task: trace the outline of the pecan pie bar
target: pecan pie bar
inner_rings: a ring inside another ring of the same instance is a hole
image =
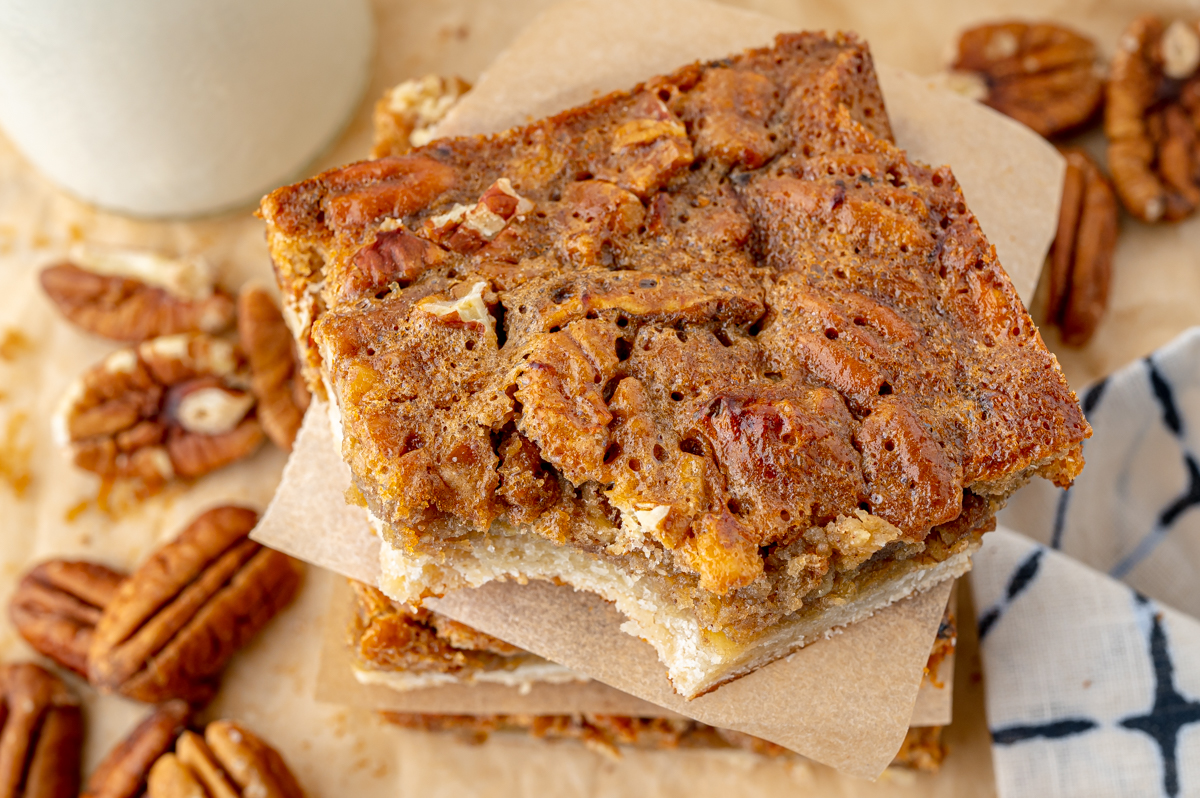
[[[423,611],[396,604],[375,588],[351,580],[357,610],[349,631],[356,678],[363,683],[383,684],[402,691],[441,684],[484,680],[515,684],[513,680],[501,678],[519,672],[512,662],[521,656],[547,662],[463,624]],[[765,756],[795,756],[790,750],[758,737],[684,718],[660,718],[588,713],[546,715],[524,714],[454,714],[385,712],[383,718],[397,725],[426,732],[452,732],[473,742],[484,742],[491,732],[527,732],[538,737],[576,739],[603,753],[619,757],[621,747],[666,749],[689,748],[740,748]],[[939,742],[940,727],[911,727],[893,764],[923,770],[937,770],[944,752]],[[955,650],[956,632],[953,614],[948,606],[926,667],[927,678],[936,683],[939,664]],[[547,671],[528,671],[520,683],[556,681]],[[426,679],[435,672],[446,681]],[[548,662],[568,674],[574,673]]]
[[[568,715],[499,714],[493,715],[446,715],[385,711],[380,713],[384,720],[400,727],[424,732],[452,733],[470,743],[484,743],[493,732],[523,732],[539,738],[554,740],[575,740],[600,753],[619,758],[622,748],[665,750],[688,749],[738,749],[769,758],[798,756],[788,749],[749,734],[715,727],[690,719],[647,718],[587,713]],[[933,773],[940,769],[947,752],[941,740],[942,727],[910,727],[891,766]]]
[[[410,152],[333,170],[270,194],[261,205],[277,275],[312,387],[322,396],[358,492],[384,540],[382,589],[404,603],[497,579],[554,579],[604,596],[629,618],[624,628],[654,645],[679,693],[693,698],[915,591],[962,573],[1005,497],[1036,474],[1066,487],[1082,467],[1081,441],[1091,433],[1077,403],[948,170],[911,161],[895,143],[867,47],[850,35],[781,35],[773,46],[678,71],[541,121],[494,135],[435,140]]]
[[[491,683],[522,688],[533,683],[562,683],[587,680],[585,676],[470,627],[428,610],[395,603],[376,588],[350,579],[355,596],[355,613],[349,631],[355,679],[364,684],[379,684],[402,691],[452,684]]]

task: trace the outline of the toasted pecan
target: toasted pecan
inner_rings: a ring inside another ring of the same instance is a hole
[[[310,400],[310,395],[300,375],[300,365],[295,353],[292,337],[280,312],[269,292],[259,286],[251,285],[242,289],[238,298],[238,328],[241,344],[246,353],[251,373],[251,385],[258,402],[257,416],[267,436],[280,448],[289,452]]]
[[[150,769],[159,758],[170,751],[185,728],[192,711],[185,701],[173,700],[160,705],[123,740],[111,750],[93,772],[79,798],[137,798],[144,794]]]
[[[1103,101],[1103,82],[1098,67],[1096,46],[1089,38],[1060,24],[1005,22],[981,25],[965,31],[960,35],[953,70],[978,76],[982,83],[982,100],[991,107],[1025,124],[1043,136],[1051,136],[1079,128],[1095,117]]]
[[[278,752],[240,724],[225,719],[208,724],[203,737],[187,730],[180,736],[174,753],[164,754],[151,769],[146,793],[151,798],[303,798],[304,793]]]
[[[1113,188],[1093,160],[1082,149],[1071,148],[1063,150],[1067,165],[1057,234],[1050,255],[1048,319],[1060,327],[1064,342],[1073,346],[1081,346],[1089,340],[1106,308],[1112,271],[1112,261],[1118,229],[1118,210]]]
[[[75,464],[108,480],[124,480],[138,485],[146,493],[153,493],[174,477],[195,478],[252,454],[263,441],[263,431],[254,414],[254,397],[244,389],[248,380],[240,351],[228,341],[197,332],[151,339],[131,348],[118,350],[82,375],[70,386],[54,418],[56,439],[72,453]]]
[[[123,583],[97,625],[89,655],[89,680],[100,690],[151,703],[178,697],[193,703],[205,703],[216,690],[219,674],[233,653],[262,628],[295,594],[301,574],[298,562],[248,539],[258,515],[245,508],[218,507],[199,516],[174,540],[161,547]]]
[[[1104,127],[1108,140],[1108,163],[1119,198],[1131,214],[1145,222],[1174,221],[1191,215],[1200,203],[1200,26],[1175,20],[1169,27],[1158,17],[1144,16],[1134,21],[1122,36],[1112,62]]]
[[[10,602],[10,616],[19,634],[37,651],[62,666],[86,678],[88,652],[95,626],[126,575],[100,564],[82,561],[52,560],[40,564],[26,574],[16,588]]]
[[[80,759],[83,729],[79,702],[62,680],[32,662],[0,666],[0,798],[75,798],[80,780]]]
[[[137,342],[154,337],[194,331],[217,332],[228,326],[233,318],[233,300],[228,294],[212,285],[207,269],[200,262],[166,259],[148,253],[113,252],[59,263],[46,268],[40,274],[41,285],[49,298],[67,319],[88,332],[118,341]]]

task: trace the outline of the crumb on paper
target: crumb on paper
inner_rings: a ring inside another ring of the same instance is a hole
[[[24,435],[29,417],[26,412],[14,412],[9,416],[0,439],[0,480],[7,484],[18,498],[23,498],[32,481],[32,473],[30,468],[33,446]]]
[[[439,37],[443,40],[455,39],[459,41],[464,41],[470,36],[470,26],[464,22],[457,25],[448,24],[441,27],[438,32]]]
[[[910,787],[915,786],[917,779],[917,773],[911,770],[900,766],[888,766],[880,776],[877,783],[884,784],[890,784],[902,787]]]
[[[32,352],[34,348],[33,343],[26,335],[19,330],[9,328],[0,333],[0,360],[8,362],[14,361],[25,354]]]
[[[189,485],[185,483],[171,483],[155,494],[148,493],[140,486],[134,485],[126,481],[117,481],[102,479],[97,483],[97,491],[95,496],[79,500],[64,511],[63,520],[72,524],[93,508],[111,521],[117,521],[136,511],[152,494],[159,501],[164,509],[169,509],[177,498],[187,492]]]
[[[67,509],[64,514],[64,521],[68,523],[74,523],[88,509],[91,504],[91,500],[85,499],[78,502]]]

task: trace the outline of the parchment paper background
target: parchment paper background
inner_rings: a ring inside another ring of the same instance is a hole
[[[282,749],[311,796],[476,795],[709,795],[993,795],[981,705],[979,664],[965,627],[956,678],[956,720],[947,732],[952,754],[939,777],[889,773],[876,785],[838,778],[825,768],[763,761],[740,753],[630,753],[616,764],[576,747],[508,737],[477,747],[386,727],[365,711],[319,705],[311,699],[321,616],[329,602],[329,577],[311,572],[301,599],[232,664],[221,697],[209,714],[241,717]],[[0,134],[0,333],[0,599],[5,603],[17,576],[32,559],[70,552],[129,568],[158,538],[173,534],[188,517],[219,497],[264,507],[284,457],[268,449],[249,462],[206,479],[186,493],[169,495],[113,522],[90,508],[68,524],[65,511],[95,495],[95,481],[69,467],[50,445],[46,417],[68,379],[112,349],[55,321],[34,282],[35,270],[80,240],[153,247],[166,253],[208,253],[228,284],[269,274],[261,227],[246,211],[189,223],[148,223],[99,212],[65,195],[31,169]],[[1108,54],[1129,18],[1148,11],[1196,13],[1188,3],[1040,0],[998,0],[968,4],[946,0],[889,3],[855,0],[835,4],[812,0],[762,0],[735,4],[776,16],[795,28],[854,28],[870,41],[878,60],[923,74],[938,69],[957,29],[977,21],[1005,16],[1056,17],[1092,34]],[[1078,352],[1061,348],[1052,330],[1043,332],[1074,385],[1081,385],[1158,346],[1200,319],[1200,220],[1154,229],[1125,218],[1116,260],[1110,312],[1090,346]],[[426,0],[376,0],[378,36],[375,76],[363,106],[339,143],[310,172],[362,156],[369,147],[370,102],[385,86],[428,72],[457,73],[473,80],[550,0]],[[142,715],[143,708],[115,699],[88,701],[90,765]],[[0,651],[6,659],[28,654],[6,622],[0,622]],[[968,591],[960,591],[960,618],[972,618]]]

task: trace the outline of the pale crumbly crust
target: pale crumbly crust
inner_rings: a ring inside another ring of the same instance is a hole
[[[343,454],[393,553],[419,570],[434,562],[466,582],[477,550],[512,532],[586,555],[634,581],[655,581],[655,599],[688,614],[705,635],[745,645],[837,598],[852,604],[867,583],[965,558],[1007,494],[1036,473],[1067,485],[1082,466],[1080,443],[1091,430],[949,172],[913,162],[895,147],[868,51],[851,36],[780,36],[776,46],[689,68],[531,125],[492,136],[436,141],[405,156],[356,164],[274,192],[262,206],[277,272],[312,378],[335,406]],[[400,599],[439,592],[456,576],[411,578]],[[851,621],[899,597],[885,590],[847,616]],[[580,584],[572,571],[546,576]]]

